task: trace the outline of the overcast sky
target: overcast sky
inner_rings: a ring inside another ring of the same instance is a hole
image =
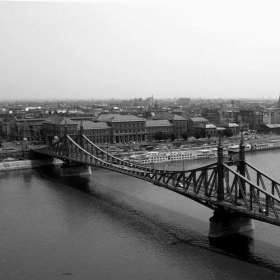
[[[195,1],[170,2],[147,4],[112,3],[118,1],[106,1],[111,3],[35,2],[0,2],[0,99],[61,99],[65,98],[82,99],[129,98],[139,97],[172,98],[183,97],[220,98],[278,98],[280,90],[280,1],[260,1],[256,0],[228,1],[195,0]]]

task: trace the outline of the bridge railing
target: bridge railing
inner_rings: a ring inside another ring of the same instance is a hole
[[[255,184],[247,178],[243,176],[239,173],[230,168],[225,164],[223,164],[225,176],[226,190],[227,190],[226,195],[230,200],[233,205],[237,205],[241,204],[244,205],[247,211],[252,211],[256,210],[267,215],[271,212],[278,221],[279,218],[279,211],[280,199],[272,194],[265,190],[261,187]],[[231,181],[229,179],[231,175]]]
[[[257,213],[270,219],[278,220],[280,215],[279,183],[251,165],[244,161],[240,161],[239,157],[223,156],[222,173],[219,170],[220,166],[217,162],[203,167],[190,170],[176,171],[161,170],[128,162],[117,157],[100,148],[84,135],[67,135],[59,141],[46,148],[38,150],[39,152],[54,156],[66,161],[79,162],[113,170],[131,175],[152,182],[157,185],[164,187],[189,197],[213,209],[216,207],[232,207],[232,209],[238,209],[242,207],[244,211],[250,215]],[[240,167],[243,163],[247,169],[251,168],[257,175],[256,183],[250,179],[251,173],[247,170],[244,176],[240,174]],[[223,197],[218,199],[219,181],[221,174],[223,179],[223,188],[224,192]],[[274,186],[270,192],[266,187],[265,180],[267,180]],[[235,171],[231,165],[237,165],[237,171]],[[127,169],[122,168],[127,166]]]

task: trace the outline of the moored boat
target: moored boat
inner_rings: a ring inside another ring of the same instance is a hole
[[[227,151],[228,149],[228,153],[239,153],[240,149],[240,146],[238,145],[230,145],[232,146],[228,146]],[[251,151],[251,147],[252,148],[250,144],[245,144],[245,152],[250,151]]]
[[[134,155],[130,156],[129,161],[132,162],[142,164],[158,163],[165,162],[179,161],[188,160],[193,160],[202,159],[213,158],[217,156],[216,153],[211,150],[205,149],[203,150],[196,150],[194,151],[190,150],[166,152],[149,152],[144,154]]]

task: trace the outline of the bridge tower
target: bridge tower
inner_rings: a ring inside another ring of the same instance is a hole
[[[253,221],[249,218],[244,217],[237,215],[232,212],[225,212],[222,208],[218,208],[214,211],[214,215],[208,220],[210,221],[209,238],[217,238],[247,231],[254,229]],[[220,136],[219,134],[218,153],[218,178],[217,201],[218,203],[224,200],[224,191],[223,156],[223,149]],[[240,150],[239,154],[240,160],[239,170],[241,175],[245,177],[245,147],[243,137],[241,137],[240,146]],[[242,192],[246,194],[245,186],[243,184],[239,190],[239,197],[243,197]]]
[[[82,148],[84,149],[84,138],[83,140],[84,129],[82,120],[81,120],[79,133],[80,135],[80,143],[79,143]]]
[[[218,182],[217,197],[219,201],[223,200],[224,198],[224,182],[223,165],[223,148],[221,140],[221,136],[219,132],[219,138],[217,154],[218,152],[218,174],[217,172],[218,178]]]
[[[239,161],[238,168],[240,175],[244,176],[244,178],[246,174],[245,173],[246,166],[245,159],[245,148],[244,139],[242,131],[241,132],[241,136],[239,148]],[[239,189],[239,193],[238,197],[241,198],[243,197],[242,192],[246,194],[246,189],[244,181],[241,181],[241,187]]]
[[[60,176],[62,177],[66,177],[82,175],[86,175],[91,174],[91,167],[88,165],[84,163],[75,163],[71,162],[67,159],[66,159],[64,164],[61,166],[60,171]],[[66,119],[65,117],[64,137],[64,146],[66,151],[65,153],[66,157],[69,157],[69,145],[67,136],[68,132],[68,128],[67,126]],[[82,135],[83,135],[83,125],[81,120],[80,131],[79,130],[80,135],[79,144],[83,149],[84,147],[84,143]]]
[[[67,137],[68,131],[67,122],[65,117],[64,135],[64,142],[65,152],[66,150],[65,154],[68,158],[69,156],[69,145]],[[69,160],[68,161],[67,159],[66,164],[69,164]]]

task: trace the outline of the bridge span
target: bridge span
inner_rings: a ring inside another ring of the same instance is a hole
[[[32,150],[35,154],[39,154],[57,158],[64,161],[64,165],[72,168],[77,164],[87,166],[93,166],[110,170],[150,182],[160,187],[163,187],[195,201],[213,210],[214,214],[210,221],[209,237],[219,237],[254,229],[253,220],[258,220],[278,226],[280,226],[280,193],[279,189],[280,183],[250,164],[245,159],[245,145],[242,137],[240,143],[239,157],[233,160],[223,155],[223,148],[220,139],[218,146],[218,155],[217,162],[198,168],[188,170],[176,171],[172,171],[156,169],[148,166],[144,166],[125,161],[105,151],[89,140],[83,133],[83,126],[81,125],[80,133],[72,135],[67,133],[67,125],[65,125],[64,135],[61,139],[47,147]]]

